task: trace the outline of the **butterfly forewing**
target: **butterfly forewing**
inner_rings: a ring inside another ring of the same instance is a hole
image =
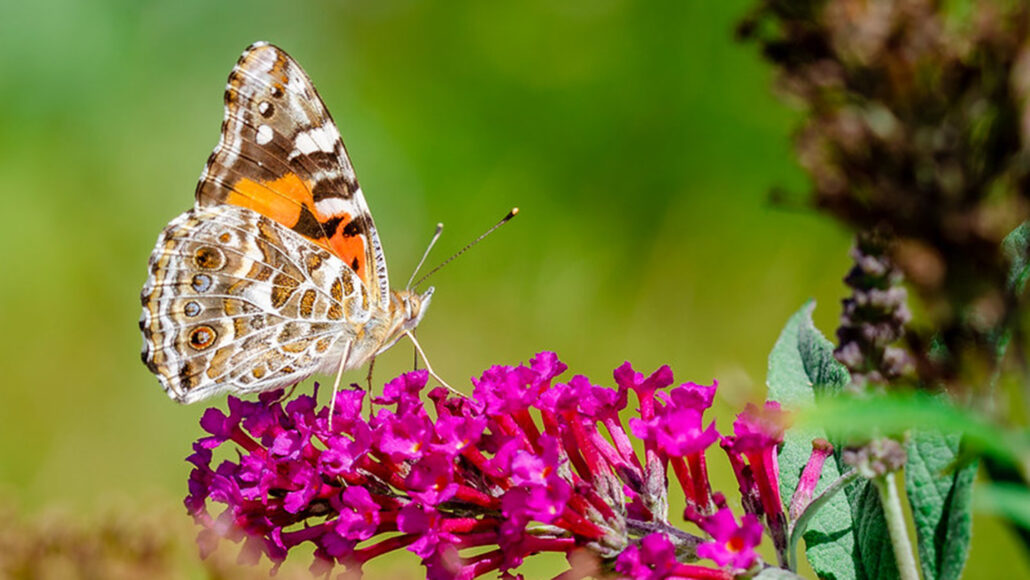
[[[368,288],[372,301],[385,308],[389,300],[389,287],[384,255],[374,224],[338,130],[311,81],[298,64],[281,49],[266,43],[256,43],[245,51],[230,75],[225,94],[225,116],[220,139],[201,177],[196,193],[197,205],[231,204],[253,209],[332,252],[353,270]]]

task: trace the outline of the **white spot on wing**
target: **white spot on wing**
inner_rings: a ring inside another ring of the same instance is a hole
[[[303,90],[304,86],[304,82],[299,76],[291,74],[287,82],[287,89],[295,94],[301,94]]]
[[[294,141],[295,149],[290,156],[292,158],[301,155],[305,155],[318,150],[317,144],[312,139],[306,131],[297,135]]]
[[[271,141],[273,136],[273,131],[269,125],[261,125],[258,129],[256,133],[256,142],[260,145],[265,145]]]
[[[354,213],[353,204],[344,199],[336,197],[329,197],[316,202],[315,207],[319,214],[323,216],[335,216],[344,213]]]
[[[332,153],[334,150],[336,142],[340,140],[340,136],[338,130],[330,123],[319,127],[314,127],[297,135],[295,142],[296,148],[294,152],[298,155],[309,155],[317,151]],[[291,154],[291,157],[297,156]]]

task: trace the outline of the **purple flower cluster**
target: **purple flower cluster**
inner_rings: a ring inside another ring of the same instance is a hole
[[[687,383],[668,389],[675,382],[667,365],[646,377],[625,364],[614,371],[615,388],[597,386],[581,375],[563,383],[554,380],[567,369],[552,352],[535,356],[527,367],[493,366],[476,381],[472,398],[456,397],[439,387],[420,397],[428,379],[425,371],[408,372],[387,383],[371,417],[363,417],[364,391],[347,389],[336,394],[334,415],[306,394],[283,404],[281,391],[262,394],[256,403],[229,397],[228,415],[212,407],[200,422],[209,435],[195,442],[186,508],[204,528],[199,537],[202,553],[210,551],[221,537],[244,542],[242,559],[256,562],[263,552],[278,566],[293,548],[307,542],[315,547],[315,573],[329,572],[338,563],[359,571],[364,561],[404,548],[420,556],[430,578],[472,578],[494,571],[516,570],[526,557],[539,552],[592,553],[599,568],[633,578],[727,578],[763,565],[754,550],[767,528],[779,553],[786,523],[776,473],[776,447],[782,439],[783,417],[776,403],[749,408],[736,419],[733,436],[723,437],[702,417],[717,388]],[[723,495],[710,489],[705,452],[716,440],[727,451],[740,485],[745,513],[738,524]],[[706,536],[690,534],[668,520],[669,466],[686,499],[685,520],[695,524]],[[632,391],[639,404],[639,416],[630,419],[628,432],[620,419]],[[213,449],[232,441],[239,458],[215,463]],[[634,449],[633,437],[642,441],[643,457]],[[698,559],[709,559],[718,567],[699,565]],[[225,505],[217,514],[209,511],[216,503]]]

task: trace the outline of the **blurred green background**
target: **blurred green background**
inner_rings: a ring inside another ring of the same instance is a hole
[[[774,185],[802,195],[808,187],[792,156],[789,134],[798,116],[772,94],[773,77],[754,47],[734,43],[732,28],[751,4],[746,0],[714,2],[595,0],[508,3],[399,0],[355,2],[171,2],[42,0],[0,3],[0,194],[5,202],[0,237],[0,318],[4,397],[0,405],[0,486],[6,502],[25,522],[56,508],[85,520],[114,508],[161,516],[190,543],[194,532],[180,502],[186,491],[186,462],[205,404],[182,407],[170,401],[139,360],[139,296],[149,254],[163,225],[192,204],[196,178],[218,138],[224,81],[242,49],[255,40],[270,40],[290,52],[309,72],[340,127],[379,227],[396,287],[403,285],[438,220],[448,226],[430,264],[439,262],[517,205],[523,212],[515,221],[433,278],[437,293],[419,334],[438,372],[456,386],[494,363],[519,363],[541,349],[555,350],[573,371],[610,382],[611,370],[626,359],[645,372],[667,362],[680,380],[720,381],[720,426],[728,428],[734,411],[763,395],[766,357],[785,319],[809,297],[817,298],[816,323],[832,336],[843,295],[850,234],[809,209],[773,207],[767,196]],[[978,517],[967,578],[1028,576],[1030,568],[1008,532],[992,518]],[[411,366],[411,347],[403,343],[376,363],[379,382]],[[723,489],[732,489],[727,469],[718,467]]]

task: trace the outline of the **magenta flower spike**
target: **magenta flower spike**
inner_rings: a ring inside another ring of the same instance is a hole
[[[749,514],[764,515],[768,529],[781,564],[785,563],[787,544],[787,523],[779,490],[779,473],[777,456],[778,446],[782,442],[788,416],[782,411],[778,402],[768,400],[762,408],[749,404],[734,423],[734,436],[724,437],[723,447],[730,459],[741,487],[745,509]]]
[[[327,574],[338,564],[359,572],[364,562],[395,550],[409,550],[421,558],[429,578],[473,578],[494,572],[510,578],[529,555],[559,551],[580,564],[588,553],[592,568],[633,578],[727,578],[760,562],[754,552],[763,526],[748,512],[737,526],[722,493],[712,491],[707,472],[705,452],[720,437],[713,422],[704,423],[703,416],[712,403],[716,388],[688,383],[673,388],[672,370],[663,366],[647,378],[626,363],[614,371],[615,388],[599,386],[578,375],[563,383],[556,379],[567,369],[552,352],[535,355],[528,366],[493,366],[475,380],[472,398],[455,397],[441,387],[425,393],[427,371],[405,373],[387,383],[371,417],[362,416],[365,392],[349,389],[337,393],[333,416],[306,394],[284,404],[281,392],[264,393],[256,403],[229,397],[228,413],[209,408],[200,422],[209,435],[195,442],[186,507],[203,529],[198,539],[205,555],[222,539],[245,543],[241,558],[255,563],[263,553],[276,566],[303,543],[314,546],[313,572]],[[735,470],[752,473],[756,499],[773,482],[775,438],[768,437],[760,417],[754,412],[739,419],[729,454]],[[667,515],[670,465],[687,501],[686,516],[707,533],[704,537],[685,531]],[[215,465],[212,450],[223,445],[234,447],[238,457]],[[639,416],[622,423],[631,390],[637,397]],[[633,437],[643,440],[644,460],[634,450]],[[720,567],[698,563],[706,557]]]

